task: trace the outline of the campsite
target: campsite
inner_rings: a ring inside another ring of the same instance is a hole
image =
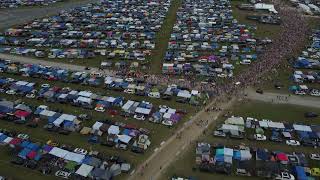
[[[320,103],[319,41],[320,37],[318,16],[319,5],[318,1],[215,0],[5,0],[0,2],[0,130],[0,179],[99,179],[154,180],[245,179],[252,179],[311,180],[320,178]]]

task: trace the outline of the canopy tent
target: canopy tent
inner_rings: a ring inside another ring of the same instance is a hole
[[[70,152],[63,149],[55,147],[48,153],[57,157],[63,158]]]
[[[312,131],[312,130],[310,126],[303,125],[293,124],[293,126],[294,130],[299,131],[313,132]]]
[[[86,164],[82,164],[80,167],[75,173],[81,176],[86,177],[88,176],[93,169],[93,166],[88,165]]]
[[[125,135],[118,135],[118,137],[119,141],[124,142],[122,143],[128,144],[132,138],[131,136]]]
[[[120,133],[120,130],[118,126],[112,125],[111,125],[108,130],[108,134],[112,134],[117,135]]]
[[[244,119],[241,117],[232,117],[228,118],[225,122],[225,124],[229,124],[234,125],[244,126]]]
[[[151,109],[144,108],[138,107],[137,109],[136,107],[135,113],[144,114],[145,115],[149,115],[151,111]]]
[[[79,154],[72,152],[68,152],[64,158],[65,159],[71,161],[78,162],[76,163],[81,163],[82,161],[85,157],[85,155]]]
[[[92,127],[93,130],[100,130],[100,127],[104,124],[101,122],[97,122],[99,121],[95,122],[95,123]]]

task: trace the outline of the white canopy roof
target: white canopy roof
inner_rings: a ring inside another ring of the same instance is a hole
[[[102,122],[95,122],[95,123],[92,127],[93,130],[99,130],[100,128],[103,124]]]
[[[312,130],[310,126],[303,125],[293,124],[293,128],[297,131],[301,131],[312,132]]]
[[[270,121],[272,122],[267,122],[268,126],[271,128],[285,129],[285,127],[283,123],[278,122],[274,122]]]
[[[2,141],[4,142],[2,143],[8,144],[10,142],[12,142],[10,141],[14,138],[10,137],[8,137]]]
[[[69,152],[64,158],[64,159],[72,161],[79,163],[83,162],[82,161],[85,157],[85,155],[79,154],[73,152]]]
[[[111,125],[108,130],[108,134],[111,134],[118,135],[120,131],[118,126],[112,125]]]
[[[224,148],[224,155],[227,156],[231,156],[232,158],[233,154],[233,149],[229,148]]]
[[[57,157],[63,158],[70,152],[65,150],[64,150],[60,148],[55,147],[48,153]]]
[[[259,126],[261,127],[268,128],[268,122],[266,121],[259,121]]]
[[[151,109],[144,108],[138,107],[137,109],[136,107],[135,113],[146,114],[144,115],[149,115],[151,111]]]
[[[120,141],[124,143],[128,144],[129,142],[132,138],[131,136],[125,135],[118,135],[119,141]]]
[[[177,96],[180,97],[187,98],[191,98],[191,95],[189,91],[186,90],[182,90],[178,92]]]
[[[82,164],[80,167],[75,173],[81,176],[86,177],[88,176],[93,169],[93,166],[88,165],[86,164]]]
[[[136,102],[129,100],[128,100],[122,107],[123,110],[127,110]]]

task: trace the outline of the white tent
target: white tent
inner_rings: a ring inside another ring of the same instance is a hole
[[[254,8],[258,10],[268,10],[268,11],[276,14],[278,13],[274,7],[274,5],[270,4],[260,3],[258,3],[254,5]]]
[[[270,121],[272,122],[267,122],[269,127],[271,128],[284,129],[285,129],[285,127],[283,123],[278,122],[274,122]]]
[[[241,161],[242,160],[249,160],[253,157],[252,156],[249,150],[240,150]]]
[[[82,161],[85,157],[85,155],[79,154],[72,152],[70,152],[63,158],[70,161],[78,162],[76,163],[81,163]]]
[[[312,130],[310,126],[303,125],[293,124],[293,126],[294,130],[299,131],[312,132]]]
[[[59,127],[64,120],[64,119],[59,117],[60,118],[58,118],[52,123],[56,126]]]
[[[233,157],[233,149],[229,148],[224,148],[224,155],[226,156]]]
[[[178,92],[177,96],[180,97],[187,98],[191,98],[191,95],[189,91],[186,90],[182,90]]]
[[[93,166],[88,165],[86,164],[82,164],[80,167],[75,173],[81,176],[86,177],[88,176],[93,169]]]
[[[95,123],[92,127],[93,130],[100,130],[100,127],[104,124],[101,122],[95,122]]]
[[[10,142],[12,142],[10,141],[14,139],[12,137],[8,137],[2,141],[4,142],[2,143],[8,144]]]
[[[225,124],[239,125],[242,126],[244,125],[244,119],[241,117],[232,117],[228,118],[225,122]]]
[[[148,115],[150,114],[151,110],[151,109],[144,108],[138,107],[137,109],[136,107],[135,113],[143,114]]]
[[[118,126],[112,125],[111,125],[108,130],[108,134],[111,134],[118,135],[120,131]]]
[[[124,143],[128,144],[132,138],[131,136],[125,135],[118,135],[119,142],[120,141]]]
[[[259,126],[263,128],[268,128],[268,122],[266,121],[259,121]]]
[[[136,102],[129,100],[122,106],[122,109],[126,111],[126,110],[130,110],[128,109]]]
[[[48,153],[50,154],[60,158],[64,158],[69,152],[69,151],[64,150],[60,148],[55,147]]]

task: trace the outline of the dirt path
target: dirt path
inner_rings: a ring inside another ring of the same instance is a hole
[[[253,89],[249,89],[245,91],[247,93],[247,97],[248,99],[262,101],[270,103],[281,104],[285,104],[298,105],[305,106],[309,107],[320,108],[320,97],[309,97],[292,95],[277,93],[265,92],[262,94],[260,94],[256,93]]]
[[[215,101],[213,101],[202,110],[193,117],[180,128],[174,135],[165,142],[161,144],[161,146],[155,150],[155,152],[139,167],[136,170],[127,180],[153,180],[158,179],[162,176],[166,169],[171,163],[175,161],[179,154],[183,152],[193,142],[201,135],[205,132],[208,126],[217,120],[217,118],[221,115],[222,111],[206,111],[204,110],[210,107],[213,107]],[[235,98],[231,100],[226,102],[217,101],[222,103],[217,105],[222,109],[226,109],[230,108],[235,100]]]

